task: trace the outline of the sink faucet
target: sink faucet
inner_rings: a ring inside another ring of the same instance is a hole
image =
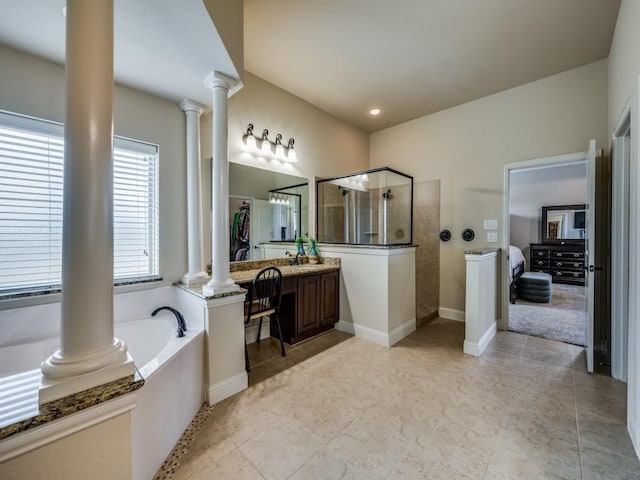
[[[168,306],[162,306],[155,309],[151,314],[151,316],[155,317],[157,313],[163,310],[167,310],[171,312],[175,315],[177,322],[178,326],[177,331],[177,337],[183,337],[186,330],[187,332],[187,328],[185,320],[183,316],[180,312],[173,308]]]
[[[285,251],[285,255],[289,258],[289,262],[288,260],[289,265],[297,265],[298,263],[298,254],[296,254],[295,261],[292,257],[292,255],[289,251]]]
[[[296,253],[295,259],[294,261],[294,265],[299,265],[301,264],[299,260],[299,258],[301,255],[300,253]]]

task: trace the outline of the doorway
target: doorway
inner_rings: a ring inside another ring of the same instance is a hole
[[[585,255],[587,184],[586,158],[577,159],[539,165],[528,165],[510,170],[508,209],[510,228],[507,238],[509,242],[509,280],[512,292],[508,308],[509,330],[520,333],[584,347],[587,345],[587,302],[584,265]]]

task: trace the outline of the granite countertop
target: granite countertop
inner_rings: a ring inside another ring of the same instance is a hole
[[[321,264],[304,264],[296,266],[278,266],[285,278],[287,277],[322,273],[329,271],[339,270],[340,266],[339,264],[329,263],[325,263]],[[236,283],[241,284],[251,282],[262,267],[253,269],[231,272],[231,277]]]

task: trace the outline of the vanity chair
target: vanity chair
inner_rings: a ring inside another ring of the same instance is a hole
[[[282,357],[286,356],[279,316],[281,300],[282,274],[280,270],[274,266],[270,266],[259,271],[249,286],[244,306],[245,312],[245,328],[252,320],[259,319],[258,332],[256,342],[260,342],[261,329],[263,317],[268,316],[271,320],[275,319],[279,338]],[[245,363],[246,371],[250,373],[250,363],[247,345],[245,340]]]

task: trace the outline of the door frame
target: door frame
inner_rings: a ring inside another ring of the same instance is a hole
[[[612,250],[611,255],[612,259],[611,290],[612,294],[611,329],[612,340],[611,351],[611,373],[613,378],[626,382],[628,377],[628,360],[629,294],[630,272],[629,268],[630,256],[629,244],[630,224],[630,196],[631,180],[630,176],[631,154],[631,142],[627,145],[625,141],[626,136],[633,137],[631,126],[631,98],[625,105],[618,122],[613,130],[611,141],[612,153],[612,236],[611,240]]]
[[[508,254],[510,242],[510,174],[514,171],[527,169],[544,168],[580,163],[584,162],[587,156],[587,151],[554,156],[544,157],[509,163],[503,165],[503,200],[502,237],[501,247],[502,251],[502,274],[501,317],[498,323],[498,330],[508,330],[509,324],[509,269]]]

